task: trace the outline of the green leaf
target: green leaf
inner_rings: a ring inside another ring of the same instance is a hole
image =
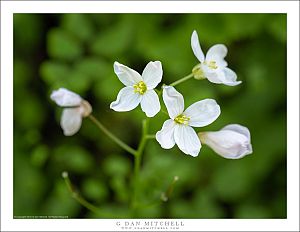
[[[54,188],[52,187],[53,190],[49,193],[47,198],[43,203],[41,206],[41,214],[45,215],[54,216],[66,216],[70,218],[75,217],[79,213],[81,206],[76,200],[72,198],[72,196],[63,180],[62,180],[60,176],[60,179],[56,181]]]
[[[83,48],[77,39],[73,36],[69,34],[65,31],[59,28],[54,28],[56,29],[53,29],[48,33],[47,48],[49,54],[52,58],[64,60],[71,61],[81,56],[83,52]]]
[[[71,172],[82,173],[83,173],[87,172],[93,168],[94,164],[94,162],[89,152],[81,147],[74,145],[71,146],[67,145],[62,145],[54,150],[54,161],[61,166],[60,171],[64,171],[67,170]]]
[[[270,218],[270,214],[269,210],[262,205],[252,204],[247,203],[245,204],[240,206],[237,210],[235,216],[236,218],[251,219],[255,219],[260,218],[258,219],[266,218],[266,219]]]
[[[111,27],[105,31],[101,30],[96,38],[92,43],[91,48],[91,52],[97,55],[102,55],[106,56],[111,57],[119,55],[127,49],[129,48],[131,40],[133,36],[132,26],[126,21],[120,21],[122,22],[118,24],[113,27]]]
[[[92,24],[88,17],[88,15],[84,14],[75,14],[72,13],[68,14],[64,14],[62,18],[62,27],[66,29],[69,33],[73,35],[77,38],[82,41],[86,41],[90,40],[93,34],[94,29]]]
[[[74,65],[77,71],[78,71],[97,81],[103,80],[104,79],[108,79],[107,76],[109,73],[113,71],[113,65],[110,63],[97,57],[88,57],[80,60]]]
[[[31,161],[33,165],[38,166],[43,166],[47,160],[47,159],[49,155],[49,149],[46,145],[42,144],[40,145],[38,145],[33,151],[31,155]]]
[[[67,81],[65,81],[69,76],[71,72],[70,68],[65,64],[57,62],[58,61],[46,61],[41,65],[40,70],[40,72],[43,79],[47,84],[51,86],[59,84],[62,84]]]
[[[61,63],[53,61],[46,61],[41,65],[40,72],[42,77],[51,87],[53,89],[64,87],[76,92],[76,93],[81,94],[85,93],[86,90],[88,90],[91,84],[91,79],[87,74],[80,70],[74,69],[63,63]]]
[[[108,190],[104,183],[99,180],[90,178],[85,180],[84,181],[82,185],[83,194],[88,198],[97,201],[103,201],[107,199],[109,192],[108,194]]]
[[[285,14],[274,14],[269,22],[268,26],[267,24],[267,29],[272,33],[275,38],[276,38],[281,42],[285,43],[287,39],[287,15]]]
[[[110,185],[112,189],[113,189],[116,196],[116,199],[121,202],[128,202],[129,198],[129,192],[128,183],[125,182],[124,178],[116,176],[110,180]]]
[[[104,166],[104,171],[107,175],[112,176],[125,176],[129,173],[131,166],[127,158],[121,156],[111,155],[109,156],[108,156],[104,162],[103,168]]]
[[[238,202],[249,194],[253,183],[253,178],[251,174],[251,169],[247,168],[249,167],[241,164],[245,160],[230,160],[226,162],[228,163],[220,167],[219,166],[212,181],[213,187],[218,197],[225,201],[230,202]]]

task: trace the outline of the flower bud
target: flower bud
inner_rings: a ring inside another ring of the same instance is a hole
[[[250,139],[250,134],[249,129],[245,127],[237,124],[231,124],[226,126],[219,131],[213,132],[202,132],[198,133],[199,138],[202,143],[207,145],[215,151],[216,153],[225,158],[232,159],[238,159],[242,158],[247,155],[252,153],[252,147]]]

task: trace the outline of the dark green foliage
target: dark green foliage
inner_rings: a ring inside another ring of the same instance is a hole
[[[89,14],[40,15],[36,14],[14,14],[14,215],[50,215],[76,217],[98,217],[77,203],[71,196],[61,176],[62,171],[68,171],[72,181],[83,197],[111,215],[128,217],[128,202],[131,195],[132,157],[114,144],[86,118],[83,123],[81,130],[73,137],[64,137],[59,124],[61,110],[49,98],[51,91],[60,87],[68,88],[89,101],[93,107],[93,114],[113,132],[132,147],[137,146],[141,128],[141,120],[146,116],[139,107],[131,112],[118,113],[109,109],[109,105],[123,86],[113,71],[113,62],[118,61],[140,72],[150,60],[161,60],[164,72],[163,83],[168,84],[188,74],[197,63],[190,46],[190,35],[195,28],[198,32],[202,48],[206,54],[209,47],[217,43],[224,43],[228,48],[227,61],[243,83],[236,87],[212,84],[206,80],[201,81],[191,80],[176,87],[185,97],[186,106],[205,98],[215,98],[220,105],[222,113],[216,122],[197,131],[218,130],[230,123],[239,123],[250,128],[254,153],[240,160],[227,160],[217,155],[207,147],[203,146],[200,155],[196,158],[185,155],[176,147],[164,151],[154,139],[148,142],[143,158],[139,194],[140,203],[147,206],[139,210],[139,217],[154,218],[286,218],[286,15],[281,14]],[[162,192],[166,191],[175,176],[179,177],[170,200],[160,205],[149,206],[159,201]],[[159,130],[167,116],[161,113],[150,121],[150,132],[154,133]]]

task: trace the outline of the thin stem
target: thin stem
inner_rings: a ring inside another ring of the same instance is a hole
[[[128,215],[116,215],[115,213],[111,214],[112,213],[105,212],[96,206],[86,200],[81,196],[80,195],[78,191],[76,191],[72,184],[68,174],[68,172],[64,171],[62,174],[62,176],[68,189],[71,194],[72,198],[74,199],[83,206],[97,215],[103,218],[128,218]]]
[[[146,143],[148,130],[148,126],[149,122],[148,119],[144,119],[142,125],[142,137],[139,145],[138,148],[137,152],[135,154],[136,157],[140,157],[142,154]],[[139,164],[141,163],[137,163],[137,165],[135,167],[135,174],[138,174],[139,170]]]
[[[135,155],[137,151],[132,148],[125,143],[121,140],[118,138],[112,133],[97,119],[92,115],[89,115],[90,120],[105,134],[112,140],[122,148],[129,153],[133,155]]]
[[[161,194],[161,200],[165,202],[168,201],[174,189],[176,183],[179,179],[179,177],[178,176],[174,176],[172,183],[171,183],[166,191]]]
[[[62,175],[63,178],[66,184],[68,189],[72,195],[73,198],[83,206],[88,209],[94,213],[98,215],[100,215],[100,209],[95,206],[87,201],[79,195],[79,193],[75,191],[72,184],[70,180],[67,172],[63,172]]]
[[[134,165],[133,192],[132,196],[131,205],[132,209],[135,210],[137,205],[138,186],[139,184],[139,177],[141,162],[142,155],[146,144],[146,140],[148,139],[148,127],[149,123],[148,119],[144,119],[146,120],[143,120],[142,131],[142,137],[139,144],[138,148],[135,154]]]
[[[156,137],[156,135],[154,134],[149,134],[145,137],[148,139],[155,139]]]
[[[154,207],[162,204],[168,201],[170,198],[174,189],[176,183],[179,179],[179,177],[178,176],[174,176],[173,180],[169,186],[168,187],[166,191],[161,193],[159,200],[157,198],[154,202],[146,204],[147,205],[139,205],[139,208],[143,209],[151,207]]]
[[[192,78],[194,75],[193,73],[192,73],[188,75],[170,84],[170,86],[175,86]]]

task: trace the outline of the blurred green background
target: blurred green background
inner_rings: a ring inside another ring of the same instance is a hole
[[[186,107],[196,101],[206,98],[215,98],[222,109],[221,116],[211,125],[195,130],[218,130],[229,123],[237,123],[247,126],[251,132],[254,153],[240,160],[228,160],[219,156],[207,147],[203,147],[199,156],[195,158],[183,154],[176,146],[170,150],[163,150],[155,140],[148,142],[143,159],[141,177],[143,181],[139,201],[146,204],[159,200],[161,192],[167,189],[176,174],[180,178],[169,201],[158,206],[145,208],[138,213],[140,218],[286,218],[286,18],[286,14],[14,14],[14,216],[39,215],[68,216],[72,218],[93,218],[98,217],[72,199],[61,176],[62,171],[68,171],[72,181],[84,198],[114,215],[127,215],[130,195],[130,179],[133,167],[132,157],[118,147],[93,125],[90,120],[85,119],[80,132],[71,137],[64,137],[59,124],[61,110],[49,98],[50,92],[62,86],[78,93],[92,104],[94,115],[114,133],[133,147],[137,146],[140,137],[141,121],[146,115],[138,108],[130,112],[118,113],[109,109],[109,105],[123,86],[113,71],[113,62],[118,61],[140,72],[150,60],[161,60],[164,69],[163,83],[170,83],[190,73],[197,61],[190,48],[190,37],[193,30],[197,29],[204,54],[213,44],[224,43],[229,51],[226,59],[243,83],[235,88],[213,84],[207,81],[190,80],[176,87],[184,95]],[[160,113],[149,122],[152,134],[159,130],[167,116]]]

